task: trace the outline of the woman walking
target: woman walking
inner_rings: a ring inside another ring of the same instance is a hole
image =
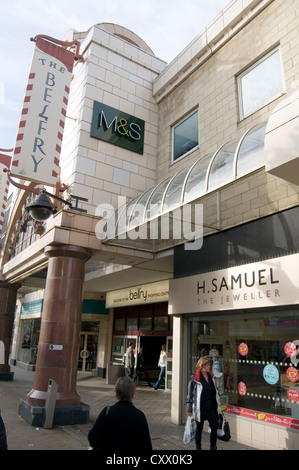
[[[153,386],[154,390],[158,390],[159,387],[163,379],[165,380],[166,361],[167,359],[166,351],[166,347],[167,346],[163,345],[162,346],[159,358],[158,365],[160,368],[160,373],[157,381]]]

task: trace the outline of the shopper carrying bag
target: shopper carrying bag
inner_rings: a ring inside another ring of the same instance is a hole
[[[187,420],[185,427],[183,439],[184,444],[188,444],[192,442],[195,438],[196,429],[195,420],[194,421],[190,415],[189,417],[188,415]]]
[[[229,424],[222,412],[218,417],[218,421],[217,438],[225,442],[227,442],[229,441],[231,437]]]
[[[197,369],[195,375],[191,377],[188,387],[187,402],[188,407],[187,412],[188,416],[192,416],[196,423],[196,427],[195,442],[197,450],[201,450],[201,439],[204,421],[208,421],[211,429],[210,440],[210,446],[211,450],[217,450],[216,441],[217,443],[218,415],[222,413],[220,400],[213,373],[210,370],[210,360],[206,357],[201,357],[196,365]]]

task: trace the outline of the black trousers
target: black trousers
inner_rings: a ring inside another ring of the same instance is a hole
[[[201,440],[204,422],[206,419],[209,423],[211,431],[210,436],[210,443],[211,447],[216,447],[217,437],[218,419],[218,415],[216,410],[211,410],[213,411],[206,412],[201,416],[201,420],[200,422],[196,421],[196,426],[195,443],[197,447],[201,447]]]
[[[128,376],[132,379],[133,379],[134,371],[134,366],[132,367],[128,367],[126,366],[125,368],[126,376]]]
[[[145,370],[146,371],[141,371],[139,370],[138,372],[137,370],[133,381],[136,382],[137,378],[141,376],[142,375],[144,375],[146,378],[148,385],[151,386],[150,378],[149,377],[149,373]]]

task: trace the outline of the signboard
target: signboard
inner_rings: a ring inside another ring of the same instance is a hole
[[[159,302],[168,301],[169,291],[169,280],[154,283],[131,287],[119,290],[108,292],[106,295],[106,308],[120,307],[130,305],[136,305],[146,303],[152,303]]]
[[[49,346],[49,350],[59,350],[59,351],[63,350],[63,345],[50,344]]]
[[[9,183],[8,179],[7,172],[2,171],[7,168],[9,169],[10,168],[11,160],[11,156],[10,156],[0,153],[0,206],[1,204],[0,211],[0,234],[3,226],[3,224],[7,200],[9,189]]]
[[[290,428],[299,430],[299,420],[289,416],[280,416],[264,412],[243,408],[235,405],[231,405],[223,404],[221,409],[226,412],[237,416],[254,419],[254,420],[270,424],[278,425],[282,426],[286,428]]]
[[[213,311],[290,305],[299,303],[299,254],[295,254],[278,258],[225,269],[208,273],[170,280],[169,309],[169,314],[176,314]]]
[[[55,186],[57,179],[62,141],[71,77],[75,54],[71,51],[50,42],[38,35],[34,52],[22,109],[10,173],[15,176],[25,180],[41,183],[46,185]]]
[[[137,118],[133,116],[111,107],[95,101],[94,104],[91,131],[91,136],[104,141],[140,154],[143,154],[145,122],[141,119]]]

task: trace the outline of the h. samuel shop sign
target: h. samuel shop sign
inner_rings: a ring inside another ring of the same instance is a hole
[[[95,101],[94,104],[91,128],[91,136],[137,153],[143,154],[144,138],[144,128],[145,124],[143,120],[101,103]]]
[[[169,299],[169,313],[174,314],[251,308],[269,307],[299,304],[299,254],[296,254],[249,264],[182,278],[170,280]]]

